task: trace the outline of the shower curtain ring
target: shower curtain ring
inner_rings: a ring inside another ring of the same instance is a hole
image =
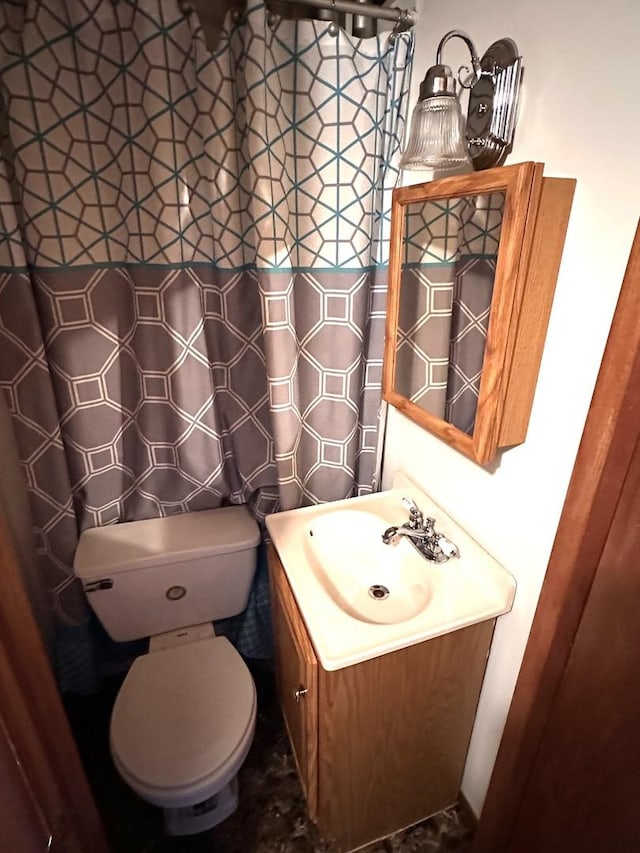
[[[398,17],[395,23],[392,31],[389,37],[389,44],[394,45],[399,35],[412,27],[409,21],[409,14],[407,10],[403,9],[398,9]]]
[[[272,11],[269,11],[267,17],[267,23],[269,27],[272,31],[276,31],[282,19],[280,15]]]
[[[329,25],[328,30],[329,35],[333,37],[337,37],[339,30],[339,26],[337,20],[337,14],[335,8],[335,0],[332,0],[331,6],[331,10],[334,17],[333,18]]]

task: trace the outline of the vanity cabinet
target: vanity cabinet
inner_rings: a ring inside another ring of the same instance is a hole
[[[279,699],[298,769],[300,781],[304,791],[311,820],[317,820],[318,780],[317,755],[318,751],[318,665],[313,648],[298,610],[279,559],[274,552],[270,556],[271,593],[274,642]]]
[[[340,851],[351,851],[421,820],[456,803],[493,631],[495,618],[339,670],[327,671],[320,665],[276,549],[271,545],[269,557],[277,680],[280,701],[311,818],[316,821],[323,837],[334,841]]]

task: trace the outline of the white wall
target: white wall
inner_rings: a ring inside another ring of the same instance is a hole
[[[419,17],[411,104],[427,67],[434,63],[438,40],[450,29],[462,29],[472,37],[480,54],[497,38],[508,36],[516,41],[524,60],[525,78],[515,145],[507,163],[535,160],[545,163],[545,175],[577,178],[577,187],[528,435],[525,444],[502,453],[492,471],[480,468],[390,408],[384,462],[383,487],[388,487],[396,470],[405,470],[517,578],[518,587],[513,612],[498,621],[461,789],[478,815],[481,810],[553,541],[640,210],[640,112],[636,107],[636,63],[640,13],[638,0],[537,0],[487,0],[473,4],[463,0],[417,0]],[[445,46],[443,60],[455,70],[469,58],[463,43],[456,39]]]

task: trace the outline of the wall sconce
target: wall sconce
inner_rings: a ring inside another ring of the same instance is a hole
[[[518,96],[523,67],[515,43],[507,37],[494,42],[480,60],[470,37],[460,30],[452,30],[442,38],[437,49],[436,64],[429,68],[420,87],[419,99],[414,109],[408,144],[399,164],[406,169],[432,169],[442,172],[480,170],[503,164],[511,147],[515,128]],[[449,66],[442,64],[442,50],[447,41],[455,37],[462,39],[470,51],[472,68],[463,65],[458,72],[458,81],[463,88],[470,90],[467,117],[466,137],[460,104],[456,94],[456,83]]]

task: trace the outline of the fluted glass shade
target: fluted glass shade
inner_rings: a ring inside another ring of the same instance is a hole
[[[471,167],[464,131],[464,121],[458,99],[451,95],[437,95],[418,101],[414,109],[408,144],[400,162],[401,167],[407,169],[432,169],[440,171],[462,170],[466,166]]]

